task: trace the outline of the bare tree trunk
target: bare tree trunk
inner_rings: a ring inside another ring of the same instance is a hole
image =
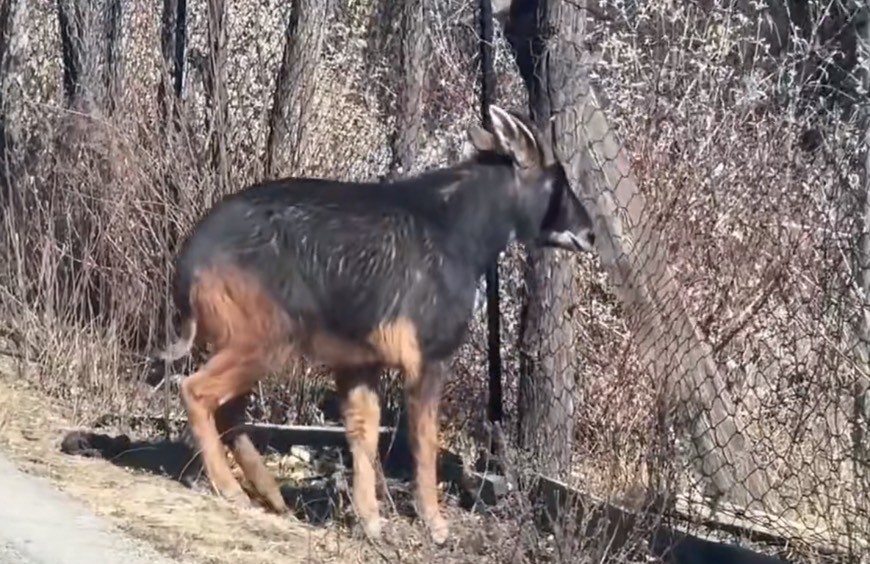
[[[81,112],[90,113],[97,111],[108,114],[113,111],[119,87],[120,74],[121,0],[107,0],[103,2],[92,0],[57,0],[58,19],[60,31],[63,66],[63,83],[66,104]]]
[[[80,42],[78,7],[75,3],[58,0],[58,16],[60,32],[63,63],[63,83],[66,104],[70,106],[76,94],[81,70],[81,48],[75,45]]]
[[[520,444],[534,454],[541,472],[554,477],[564,477],[570,470],[574,441],[576,373],[572,321],[567,313],[576,291],[570,264],[562,253],[547,249],[529,248],[524,266],[525,291],[520,320],[520,363],[519,406]],[[560,69],[546,68],[536,49],[544,43],[536,39],[529,46],[529,56],[523,66],[529,70],[523,74],[529,93],[530,114],[544,134],[548,134],[553,101],[548,92],[551,82],[564,83],[564,77],[551,76],[547,71],[564,72],[571,68],[567,64]],[[576,149],[564,145],[555,147],[562,154],[571,154]],[[541,2],[539,8],[547,9],[546,2]],[[563,23],[554,20],[554,26]]]
[[[390,165],[390,177],[397,177],[410,172],[415,163],[423,127],[423,97],[426,74],[431,52],[424,13],[425,3],[421,0],[404,0],[401,7],[401,17],[399,33],[401,37],[400,66],[402,78],[398,86],[398,109],[396,130],[391,141],[393,154],[393,159]]]
[[[264,162],[264,173],[267,178],[283,175],[300,167],[306,148],[306,130],[313,113],[312,108],[316,91],[316,74],[318,62],[321,58],[326,28],[333,4],[332,0],[292,0],[291,12],[285,34],[285,42],[281,64],[278,71],[268,126],[268,134]]]
[[[226,62],[226,34],[225,17],[226,13],[224,0],[208,0],[208,24],[209,58],[206,65],[207,69],[206,73],[211,107],[210,153],[215,177],[215,184],[218,194],[226,194],[230,185],[226,140],[228,120],[228,103],[224,73]]]
[[[663,243],[659,240],[622,148],[606,120],[584,70],[583,35],[585,12],[582,2],[542,0],[535,2],[513,2],[508,30],[538,121],[554,115],[553,129],[557,152],[565,163],[572,186],[580,190],[596,219],[597,245],[602,264],[614,281],[642,359],[677,401],[681,415],[690,428],[695,454],[694,461],[710,492],[744,505],[769,500],[768,481],[750,454],[745,451],[744,439],[734,419],[734,404],[715,363],[711,351],[682,302],[683,291],[669,269]],[[544,354],[558,354],[566,348],[565,344],[551,343]],[[544,29],[558,39],[545,46]],[[546,442],[559,445],[561,437],[550,436]],[[548,109],[541,100],[548,100]],[[567,384],[556,382],[563,389]]]
[[[184,66],[186,42],[187,12],[187,0],[163,0],[163,6],[161,18],[161,51],[164,68],[161,74],[161,80],[158,84],[158,103],[164,125],[168,122],[169,116],[178,117],[178,103],[181,97],[184,75]],[[174,96],[169,95],[170,90]]]
[[[105,39],[105,59],[103,71],[103,86],[105,90],[105,105],[107,114],[111,115],[114,111],[120,91],[121,63],[121,43],[122,23],[121,0],[107,0],[104,17]]]
[[[170,152],[179,146],[182,128],[190,124],[181,120],[180,105],[184,78],[187,23],[187,0],[163,0],[161,18],[161,43],[162,67],[158,84],[157,101],[160,117],[159,126],[166,142],[166,150]],[[158,207],[158,211],[165,220],[163,224],[163,234],[167,250],[175,248],[181,234],[179,225],[170,219],[169,208],[178,204],[181,199],[181,192],[174,172],[171,168],[164,172],[162,185],[164,196]],[[165,299],[161,301],[158,315],[161,320],[162,333],[159,338],[164,342],[168,341],[172,328],[172,311],[170,277],[166,276],[164,292]],[[164,398],[164,417],[168,419],[171,402],[169,395],[170,386],[166,386]],[[165,377],[168,366],[163,364],[162,369]]]
[[[522,446],[534,453],[542,471],[553,476],[564,476],[570,469],[574,440],[576,356],[573,349],[575,332],[568,312],[573,298],[576,294],[571,265],[564,254],[553,250],[529,249],[524,267],[526,293],[521,316],[520,346],[521,362],[519,393],[520,415],[520,439]],[[539,26],[533,33],[521,66],[529,94],[529,103],[532,117],[545,135],[550,133],[550,119],[559,109],[551,91],[553,87],[568,89],[562,94],[572,99],[571,92],[577,88],[569,79],[579,62],[573,55],[570,42],[583,38],[585,14],[579,10],[548,13],[553,3],[543,1],[527,3],[538,9],[539,20],[559,30],[559,35],[565,38],[560,48],[551,49],[559,59],[559,65],[547,65],[541,49],[544,45],[540,30],[548,28]],[[564,135],[564,130],[576,128],[575,124],[563,117],[557,124],[555,149],[561,154],[574,154],[579,150],[572,139]]]
[[[6,206],[12,203],[10,199],[15,171],[16,150],[21,146],[20,126],[16,114],[20,108],[19,104],[21,93],[19,89],[20,55],[17,48],[20,37],[16,32],[25,15],[27,3],[23,0],[0,0],[0,189],[0,205]]]
[[[89,113],[106,108],[106,92],[104,79],[100,72],[101,62],[107,51],[105,47],[105,21],[100,2],[94,2],[87,0],[57,0],[63,65],[63,80],[65,100],[69,107],[75,107],[78,111]]]
[[[525,293],[520,322],[519,438],[521,447],[533,453],[540,472],[553,477],[564,478],[570,470],[574,443],[575,398],[574,333],[572,322],[567,314],[574,291],[573,274],[569,263],[555,251],[530,249],[524,267]]]
[[[160,114],[159,124],[170,151],[177,141],[183,125],[190,125],[180,120],[180,106],[184,77],[187,22],[187,0],[163,0],[161,19],[161,51],[163,67],[160,74],[161,78],[158,84],[157,101]],[[164,175],[164,187],[166,191],[166,204],[179,202],[180,193],[172,171]],[[171,246],[177,238],[176,225],[167,225],[167,241]]]

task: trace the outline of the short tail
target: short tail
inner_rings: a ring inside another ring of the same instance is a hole
[[[149,355],[148,368],[145,378],[145,384],[155,388],[162,386],[166,378],[166,370],[167,364],[175,361],[189,354],[193,346],[197,331],[197,325],[194,317],[185,317],[181,327],[181,335],[177,340],[164,349],[153,353]]]
[[[195,318],[191,317],[186,317],[182,323],[181,328],[181,334],[177,340],[171,344],[165,349],[156,354],[157,359],[167,362],[173,362],[189,354],[194,343],[197,331],[197,324]]]

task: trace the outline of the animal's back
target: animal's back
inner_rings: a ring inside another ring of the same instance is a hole
[[[403,315],[431,317],[425,306],[444,308],[445,294],[461,292],[471,274],[445,260],[439,247],[439,198],[427,200],[426,186],[372,185],[298,179],[292,182],[263,183],[224,198],[201,220],[180,253],[177,266],[176,301],[179,308],[186,309],[190,290],[199,269],[226,263],[254,275],[291,318],[344,337],[362,338],[381,322]]]

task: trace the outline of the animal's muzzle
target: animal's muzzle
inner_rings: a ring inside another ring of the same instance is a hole
[[[595,235],[591,227],[577,232],[569,231],[558,231],[550,232],[543,236],[539,243],[543,246],[554,247],[576,252],[586,252],[591,253],[595,251]]]

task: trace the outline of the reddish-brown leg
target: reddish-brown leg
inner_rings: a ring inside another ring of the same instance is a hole
[[[353,459],[353,477],[352,496],[355,509],[365,532],[370,538],[377,539],[381,532],[381,523],[376,493],[377,469],[378,430],[380,419],[380,408],[378,394],[378,384],[379,370],[375,367],[369,368],[347,369],[336,371],[336,386],[341,399],[341,406],[346,429],[346,436]]]
[[[240,506],[250,506],[250,500],[231,472],[215,423],[215,413],[220,407],[238,396],[248,392],[259,375],[261,368],[254,355],[243,351],[224,349],[211,358],[202,369],[189,377],[182,383],[181,395],[187,411],[190,429],[200,449],[206,473],[214,489],[223,497]]]
[[[434,363],[424,367],[417,379],[407,379],[406,392],[406,402],[408,409],[409,435],[410,443],[416,466],[416,492],[417,511],[428,527],[433,541],[437,544],[442,544],[448,537],[448,523],[441,514],[438,504],[437,487],[438,424],[438,405],[442,388],[443,368],[440,363]]]
[[[254,445],[248,434],[239,429],[244,421],[244,411],[248,396],[246,394],[235,398],[224,405],[216,412],[215,419],[217,428],[224,443],[231,449],[236,460],[243,472],[254,488],[266,501],[273,510],[279,514],[289,511],[274,476],[265,466],[259,452]]]

